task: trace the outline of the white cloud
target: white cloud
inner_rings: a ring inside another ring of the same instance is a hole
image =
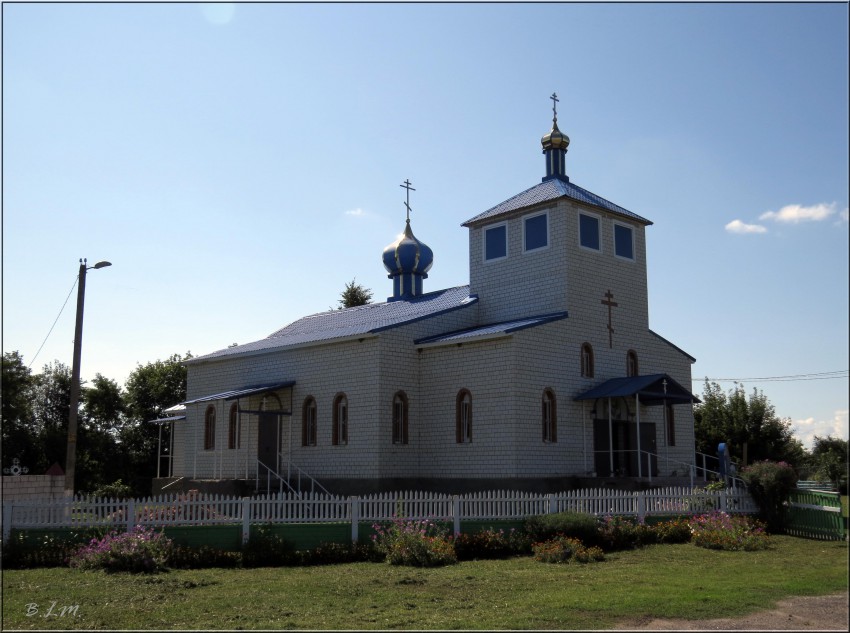
[[[811,449],[815,436],[823,438],[829,436],[838,437],[845,440],[850,439],[848,436],[848,410],[836,410],[831,420],[817,420],[813,417],[794,421],[792,424],[793,433],[803,444],[807,449]]]
[[[846,207],[841,211],[839,213],[839,218],[835,225],[838,225],[844,223],[848,223],[850,220],[850,210]]]
[[[738,219],[736,219],[725,225],[725,229],[727,232],[739,234],[754,234],[767,232],[767,229],[763,226],[755,224],[747,224]]]
[[[366,213],[362,208],[356,208],[354,209],[344,211],[345,215],[346,215],[358,217],[361,217],[367,214]]]
[[[814,221],[821,221],[826,219],[835,214],[837,205],[835,202],[828,204],[822,203],[811,206],[791,205],[787,205],[781,208],[778,212],[768,211],[759,216],[759,220],[770,220],[782,223],[791,224],[797,224],[801,222]]]

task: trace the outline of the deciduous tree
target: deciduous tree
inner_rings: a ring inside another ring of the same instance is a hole
[[[697,450],[712,456],[716,455],[718,443],[726,442],[734,461],[744,462],[744,445],[747,449],[746,462],[751,463],[762,460],[784,461],[796,467],[802,466],[806,458],[802,443],[794,437],[790,419],[780,419],[765,394],[754,388],[748,399],[743,384],[738,383],[728,393],[724,393],[718,384],[706,381],[701,404],[695,406],[694,413]]]

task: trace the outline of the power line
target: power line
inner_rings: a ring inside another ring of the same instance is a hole
[[[67,296],[58,314],[40,347],[30,362],[28,368],[32,366],[33,363],[44,346],[47,340],[52,332],[62,313],[77,283],[79,275],[77,275]]]
[[[778,376],[734,378],[693,378],[691,382],[700,382],[704,380],[712,382],[735,382],[758,381],[764,382],[775,381],[804,381],[815,380],[838,379],[845,379],[850,377],[850,370],[840,370],[836,371]]]

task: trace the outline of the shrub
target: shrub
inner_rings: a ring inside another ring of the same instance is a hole
[[[651,528],[655,535],[655,539],[657,543],[665,544],[688,543],[691,539],[691,527],[686,519],[677,518],[657,523]]]
[[[119,479],[110,484],[104,484],[92,491],[91,496],[99,498],[122,499],[133,497],[133,491],[130,485],[123,483],[121,479]]]
[[[741,477],[745,482],[750,493],[760,510],[760,517],[766,524],[768,529],[773,532],[779,533],[783,532],[790,492],[796,487],[797,475],[793,468],[785,462],[773,462],[765,460],[753,464],[744,468],[741,473]]]
[[[750,551],[766,549],[770,546],[769,537],[762,524],[746,516],[731,516],[719,510],[711,513],[694,517],[689,522],[691,533],[691,542],[698,546],[710,549],[715,549],[735,551],[739,550]]]
[[[446,530],[427,520],[411,521],[398,517],[390,524],[373,524],[374,533],[373,540],[376,549],[384,555],[386,562],[395,565],[402,565],[424,567],[440,566],[456,563],[457,559],[451,539],[447,538]]]
[[[311,550],[299,552],[299,565],[322,565],[358,562],[380,562],[384,560],[385,556],[377,551],[372,543],[353,543],[349,544],[329,543],[323,543]]]
[[[139,526],[128,532],[111,532],[99,539],[95,538],[74,552],[69,561],[71,567],[82,569],[102,569],[108,572],[144,572],[149,573],[165,570],[172,551],[172,542],[161,532]]]
[[[176,569],[226,568],[232,568],[240,566],[242,562],[242,553],[224,550],[205,545],[200,547],[180,546],[173,546],[171,555],[169,559],[169,567]]]
[[[506,533],[502,530],[485,529],[471,534],[461,533],[454,538],[454,547],[458,560],[466,560],[501,559],[516,555],[527,554],[531,552],[531,541],[523,531],[512,529]]]
[[[604,560],[604,554],[601,548],[594,546],[586,548],[579,539],[563,536],[558,536],[545,542],[533,544],[534,559],[541,562],[552,563],[561,563],[573,561],[584,563]]]
[[[242,561],[244,567],[269,567],[293,565],[298,564],[299,560],[293,544],[280,536],[273,533],[270,525],[262,525],[251,531],[249,538],[242,551]]]
[[[656,541],[656,537],[652,528],[628,518],[607,515],[599,527],[599,537],[603,550],[610,551],[633,549]]]
[[[578,512],[560,512],[551,514],[532,516],[525,520],[524,527],[526,533],[533,542],[543,542],[551,539],[559,535],[575,538],[589,545],[601,545],[598,520],[592,515]]]
[[[107,532],[102,528],[89,528],[59,535],[48,533],[35,536],[26,531],[14,531],[9,541],[3,543],[2,554],[3,568],[14,569],[66,566],[74,553],[82,544],[87,543],[93,538],[99,538]]]

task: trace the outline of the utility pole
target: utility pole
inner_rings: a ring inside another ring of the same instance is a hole
[[[81,258],[79,267],[77,307],[72,370],[70,390],[70,403],[65,473],[65,496],[73,497],[75,490],[75,472],[78,419],[78,408],[80,393],[80,368],[86,274],[87,270],[92,268],[97,269],[110,266],[111,262],[103,261],[99,262],[92,267],[86,267],[87,260]]]

